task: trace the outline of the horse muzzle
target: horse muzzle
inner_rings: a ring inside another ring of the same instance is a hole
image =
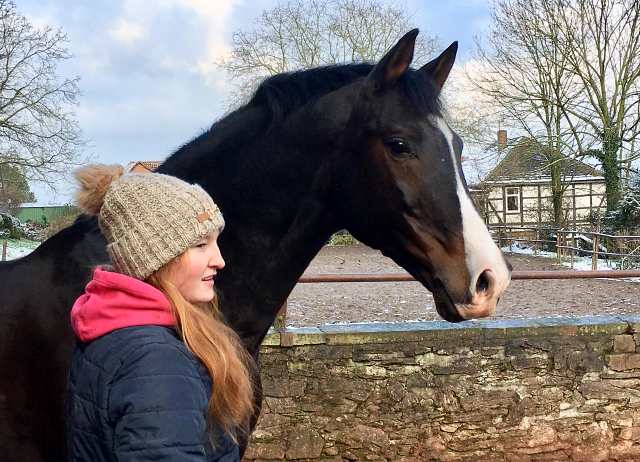
[[[500,259],[491,267],[480,272],[478,276],[474,278],[469,291],[471,296],[469,303],[460,304],[456,305],[458,313],[464,320],[487,317],[492,315],[501,296],[510,282],[511,277],[512,265],[506,261],[500,251]]]
[[[494,312],[500,297],[510,282],[512,267],[503,257],[498,264],[489,269],[485,269],[472,279],[473,281],[467,293],[454,299],[466,301],[456,303],[452,297],[453,291],[447,288],[445,283],[436,277],[429,285],[434,297],[437,311],[442,318],[450,322],[458,322],[466,320],[491,316]]]

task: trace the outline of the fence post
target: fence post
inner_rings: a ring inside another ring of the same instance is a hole
[[[561,250],[562,250],[560,246],[562,245],[561,242],[562,242],[561,237],[561,231],[562,230],[558,229],[557,234],[557,240],[556,244],[557,248],[557,262],[560,263],[561,261]]]
[[[538,228],[535,228],[534,231],[534,256],[537,256],[538,242],[538,238],[539,232]]]
[[[273,325],[277,330],[284,329],[286,326],[286,314],[288,302],[288,298],[279,311]]]
[[[7,247],[7,240],[3,240],[2,249],[2,261],[6,261]]]
[[[571,259],[570,268],[573,269],[574,269],[574,264],[575,246],[575,230],[572,234],[571,247],[572,247],[571,252]]]
[[[592,270],[597,270],[598,261],[599,241],[599,234],[601,230],[601,224],[600,217],[598,217],[597,222],[597,226],[596,233],[594,236],[593,244],[592,265]]]

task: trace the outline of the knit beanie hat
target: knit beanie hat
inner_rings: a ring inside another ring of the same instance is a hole
[[[76,195],[76,203],[88,214],[98,214],[99,226],[109,243],[108,250],[111,261],[117,272],[142,280],[147,279],[152,273],[184,252],[197,241],[211,233],[224,227],[224,222],[221,212],[208,194],[200,187],[170,176],[156,173],[133,173],[123,174],[122,166],[92,165],[77,170],[76,177],[82,186]]]

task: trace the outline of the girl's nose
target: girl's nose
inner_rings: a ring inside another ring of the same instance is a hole
[[[210,267],[215,267],[213,268],[221,269],[225,266],[225,262],[218,247],[216,243],[214,251],[211,257],[209,264]]]

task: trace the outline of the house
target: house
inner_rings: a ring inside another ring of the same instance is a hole
[[[531,227],[537,227],[554,224],[551,180],[552,176],[549,158],[544,152],[544,147],[535,141],[527,138],[522,138],[516,145],[512,147],[500,162],[479,184],[470,187],[479,209],[488,225],[501,225]],[[561,173],[566,188],[563,195],[563,219],[569,227],[578,227],[587,223],[587,218],[590,214],[604,211],[606,207],[605,184],[603,173],[587,164],[562,155],[555,163]]]
[[[124,169],[125,173],[142,173],[155,171],[164,161],[133,161],[128,163]]]

